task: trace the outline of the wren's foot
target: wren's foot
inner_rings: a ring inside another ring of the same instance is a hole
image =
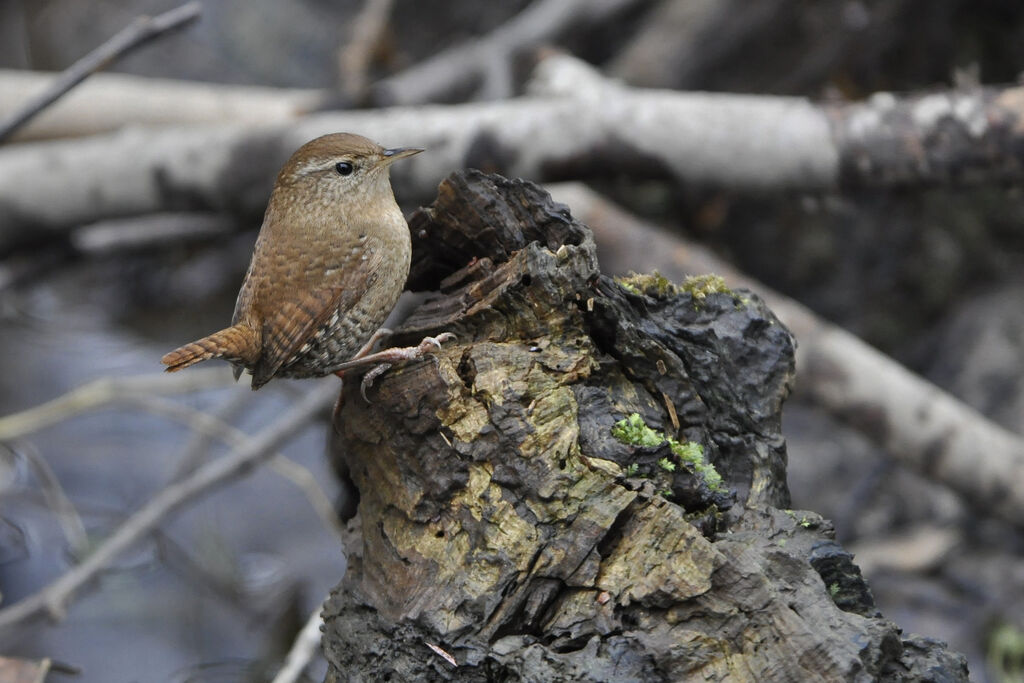
[[[395,363],[418,359],[429,353],[439,350],[443,343],[455,339],[455,335],[446,331],[436,337],[425,337],[417,347],[397,347],[385,349],[381,351],[354,358],[340,365],[335,374],[357,367],[368,365],[378,365],[384,363]]]
[[[353,359],[359,359],[365,357],[381,339],[384,339],[392,334],[392,330],[381,326],[360,349],[353,357]],[[343,391],[340,391],[334,407],[332,418],[332,422],[336,430],[338,420],[343,404]],[[367,379],[364,377],[361,387],[361,393],[365,401],[366,398],[365,390],[368,386],[372,386],[372,379],[385,371],[391,365],[388,365],[378,372],[371,371],[370,385],[366,385]],[[334,374],[344,383],[344,369],[339,369]]]
[[[368,365],[378,365],[364,376],[361,386],[361,394],[366,398],[365,392],[372,384],[375,379],[385,372],[395,363],[418,359],[429,353],[439,350],[444,342],[455,340],[455,335],[446,331],[436,337],[425,337],[417,347],[398,347],[386,349],[378,352],[357,357],[341,365],[335,373],[341,376],[344,372],[353,368]]]

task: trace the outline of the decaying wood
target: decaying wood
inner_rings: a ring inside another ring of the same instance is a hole
[[[831,188],[930,183],[1010,182],[1024,178],[1024,87],[945,92],[899,99],[883,94],[866,103],[823,107],[805,99],[643,90],[614,85],[576,59],[553,55],[538,65],[533,96],[501,102],[329,113],[260,128],[233,125],[164,129],[131,129],[114,135],[38,145],[28,144],[0,150],[0,250],[20,241],[41,240],[47,232],[118,216],[185,210],[218,210],[261,215],[274,175],[293,150],[319,134],[352,130],[384,143],[421,146],[430,150],[393,171],[397,195],[407,200],[431,197],[438,183],[452,168],[475,167],[541,181],[601,176],[670,177],[683,181],[743,188]]]
[[[325,606],[324,652],[331,666],[327,680],[806,680],[809,675],[827,681],[918,674],[940,665],[949,680],[967,680],[964,660],[931,641],[903,634],[878,614],[852,557],[834,542],[829,524],[814,513],[786,511],[785,446],[780,431],[781,406],[793,377],[793,339],[754,293],[741,290],[693,294],[639,284],[632,292],[600,273],[590,231],[533,184],[470,172],[446,179],[434,204],[413,214],[414,258],[410,287],[435,291],[398,330],[396,344],[447,330],[459,335],[430,360],[394,369],[378,379],[365,403],[355,382],[347,382],[333,457],[359,488],[360,500],[347,574]],[[674,461],[669,446],[634,446],[613,437],[612,426],[631,413],[681,442],[699,442],[731,493],[715,492],[701,475]]]
[[[169,125],[228,123],[242,123],[250,125],[265,125],[293,120],[322,107],[327,98],[326,92],[309,89],[292,89],[205,83],[141,77],[114,73],[101,73],[93,76],[39,114],[12,135],[11,140],[17,142],[55,138],[69,138],[110,132],[129,125]],[[0,117],[11,115],[24,102],[44,89],[59,74],[0,69]]]
[[[723,276],[730,285],[748,288],[759,293],[799,341],[797,349],[798,388],[811,402],[857,427],[882,446],[891,458],[958,493],[981,515],[994,515],[1024,528],[1024,489],[1015,483],[1024,481],[1024,437],[1006,430],[971,407],[840,328],[824,320],[802,304],[746,276],[703,247],[668,234],[631,215],[579,184],[556,187],[554,195],[594,230],[604,261],[659,271],[669,278],[680,279],[690,274],[713,272]]]
[[[48,87],[0,122],[0,141],[4,141],[29,120],[93,73],[107,67],[117,59],[155,38],[186,26],[198,19],[201,13],[201,3],[191,2],[155,17],[141,16],[109,40],[76,62],[56,78]]]

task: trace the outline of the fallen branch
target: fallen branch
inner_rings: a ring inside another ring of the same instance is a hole
[[[384,143],[422,146],[430,150],[393,171],[396,194],[406,202],[432,196],[439,181],[454,168],[475,167],[523,178],[557,180],[599,176],[670,177],[680,181],[752,189],[800,188],[821,190],[871,185],[956,184],[1007,182],[1024,179],[1024,87],[947,92],[902,99],[880,94],[868,103],[823,107],[801,98],[692,93],[632,89],[616,85],[577,60],[556,55],[541,62],[535,75],[535,96],[501,102],[330,113],[260,129],[237,125],[165,130],[127,130],[115,135],[0,150],[0,249],[68,227],[111,217],[173,210],[230,211],[261,215],[276,172],[294,149],[314,137],[331,131],[352,130]]]
[[[797,389],[813,402],[839,418],[857,426],[884,448],[891,458],[958,493],[980,513],[997,516],[1024,527],[1024,489],[1014,484],[1024,481],[1024,438],[995,424],[976,411],[843,330],[823,320],[801,304],[744,275],[701,246],[676,238],[638,219],[578,183],[552,187],[554,197],[570,206],[574,215],[594,230],[600,261],[612,272],[635,268],[658,270],[671,279],[680,279],[687,275],[713,272],[723,276],[731,287],[745,287],[760,295],[797,338]]]
[[[286,122],[321,108],[327,96],[324,91],[220,84],[150,78],[114,73],[101,73],[93,76],[13,133],[11,141],[77,137],[112,131],[128,125],[146,125],[234,123],[257,125]],[[0,117],[11,116],[22,103],[48,86],[59,74],[0,69]]]
[[[17,625],[23,620],[45,614],[55,619],[63,618],[68,602],[122,552],[157,528],[164,519],[189,501],[242,475],[276,451],[278,447],[331,405],[338,392],[337,383],[325,382],[314,386],[308,393],[279,419],[247,441],[245,445],[232,453],[202,466],[186,479],[170,485],[158,493],[105,540],[80,564],[38,592],[0,611],[0,630]]]
[[[374,104],[387,106],[423,104],[436,101],[456,91],[482,81],[481,99],[494,100],[512,96],[511,59],[527,48],[536,47],[562,34],[575,25],[597,22],[636,4],[639,0],[535,0],[526,9],[487,35],[450,48],[400,73],[377,82],[371,89]]]
[[[762,32],[773,19],[777,20],[787,0],[765,0],[755,3],[746,3],[741,0],[666,0],[645,17],[640,27],[608,65],[609,73],[635,86],[670,88],[686,87],[709,67],[720,63],[723,57],[748,46],[751,38]]]
[[[84,226],[74,232],[71,237],[71,246],[82,252],[92,254],[107,254],[119,251],[153,248],[168,244],[179,245],[190,240],[209,239],[229,233],[236,224],[231,217],[223,214],[201,213],[168,213],[118,219],[111,219]]]
[[[17,129],[94,72],[104,69],[116,60],[153,39],[176,29],[183,28],[199,18],[202,10],[200,2],[191,2],[155,17],[141,16],[106,42],[76,62],[62,73],[48,88],[0,123],[0,142],[4,141]]]

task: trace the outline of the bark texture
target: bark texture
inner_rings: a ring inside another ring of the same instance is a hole
[[[324,650],[331,666],[326,680],[576,680],[609,681],[714,680],[967,680],[964,659],[927,639],[906,636],[879,614],[851,556],[833,541],[830,524],[813,513],[789,510],[780,409],[793,380],[793,338],[754,293],[710,288],[679,289],[653,279],[623,286],[600,274],[591,232],[533,184],[467,171],[442,182],[436,202],[411,218],[415,252],[410,288],[437,291],[405,322],[394,343],[418,342],[424,335],[448,331],[459,335],[431,360],[396,368],[378,379],[364,403],[355,382],[347,383],[333,456],[360,491],[347,574],[325,606]],[[612,427],[632,414],[678,443],[699,443],[728,491],[716,490],[712,476],[679,460],[669,443],[639,445],[620,441]]]

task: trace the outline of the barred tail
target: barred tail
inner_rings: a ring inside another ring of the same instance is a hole
[[[259,356],[258,340],[254,331],[246,325],[237,324],[180,347],[164,355],[161,360],[167,372],[174,372],[208,359],[221,358],[240,362],[245,365],[253,365]]]

